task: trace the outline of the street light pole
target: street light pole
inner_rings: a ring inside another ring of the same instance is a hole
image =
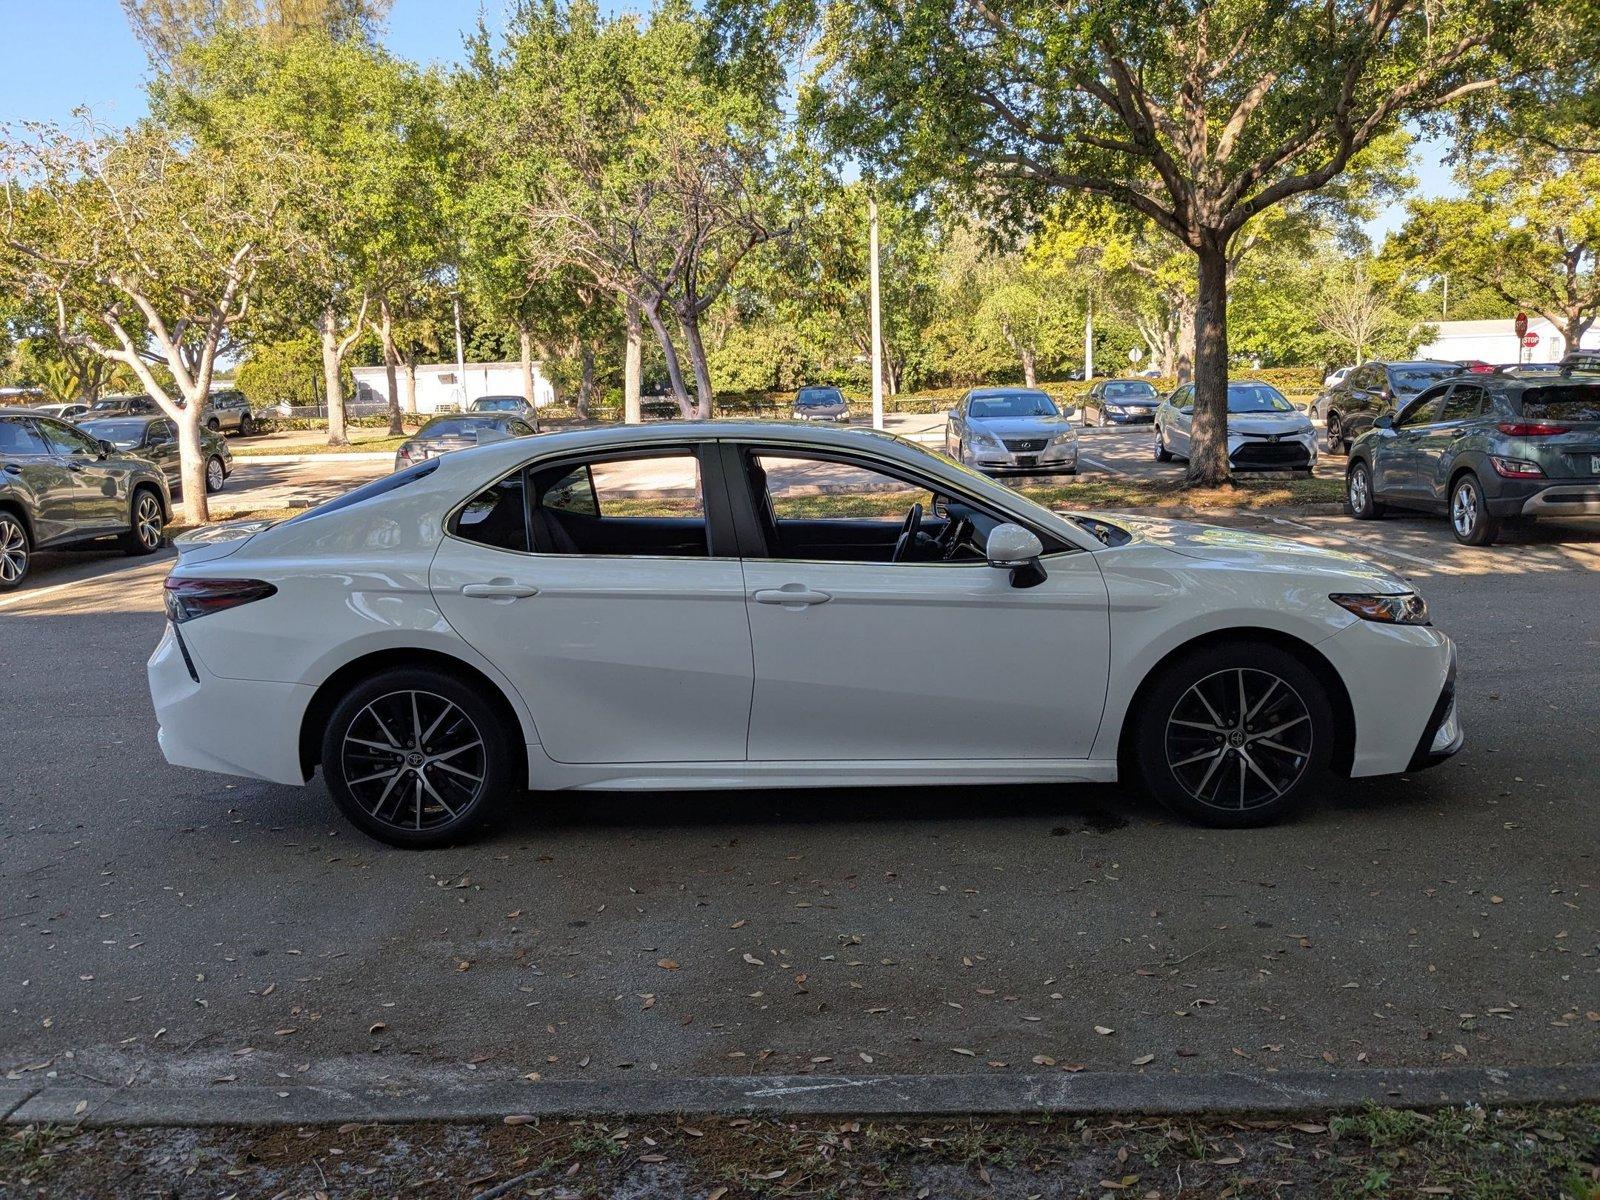
[[[884,429],[884,413],[879,264],[879,237],[877,207],[875,198],[870,192],[868,197],[869,219],[870,337],[871,401],[873,429]]]

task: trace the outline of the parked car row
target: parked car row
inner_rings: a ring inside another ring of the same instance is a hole
[[[118,417],[158,416],[163,411],[154,399],[145,395],[116,395],[99,398],[91,403],[78,402],[37,405],[28,407],[29,412],[72,422]],[[254,433],[259,423],[248,400],[242,392],[232,389],[211,393],[202,420],[202,427],[216,434],[232,432],[244,436]]]

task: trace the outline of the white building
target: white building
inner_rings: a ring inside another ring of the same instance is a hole
[[[1519,361],[1535,363],[1557,362],[1568,352],[1562,332],[1547,319],[1530,315],[1527,330],[1529,335],[1538,337],[1536,344],[1522,349],[1521,360],[1513,319],[1442,321],[1436,323],[1437,332],[1431,341],[1419,347],[1417,357],[1422,359],[1477,360],[1499,365],[1513,364]],[[1600,349],[1600,323],[1586,331],[1578,349]]]
[[[464,375],[455,363],[431,363],[416,365],[416,408],[422,414],[465,409],[473,400],[490,395],[523,395],[522,367],[518,361],[493,363],[466,363]],[[356,386],[355,402],[360,405],[387,406],[389,401],[386,368],[381,366],[355,366],[352,371]],[[542,363],[535,361],[533,365],[535,405],[541,407],[552,404],[555,399],[553,387],[542,371]],[[396,375],[403,405],[405,393],[404,367],[396,367]]]

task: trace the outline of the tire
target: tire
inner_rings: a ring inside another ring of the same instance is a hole
[[[1448,515],[1455,539],[1462,544],[1473,546],[1488,546],[1496,540],[1502,529],[1502,519],[1489,514],[1481,483],[1475,474],[1469,471],[1461,474],[1452,483]]]
[[[1342,423],[1337,413],[1330,413],[1327,418],[1325,436],[1327,452],[1331,454],[1348,454],[1350,446],[1349,442],[1343,435]]]
[[[131,556],[141,556],[151,554],[160,549],[164,541],[165,515],[160,495],[148,485],[135,488],[130,507],[130,530],[119,537],[119,544],[124,553]]]
[[[383,672],[354,686],[336,706],[328,720],[322,745],[322,772],[335,804],[352,823],[375,839],[403,848],[434,848],[460,842],[480,830],[518,783],[520,731],[508,729],[502,717],[477,691],[451,674],[427,668],[403,668]],[[398,743],[394,752],[383,748],[385,742]]]
[[[205,428],[214,433],[220,432],[220,422],[217,418],[213,416],[206,421]]]
[[[1173,456],[1166,448],[1162,428],[1157,424],[1154,431],[1154,460],[1162,463],[1172,462]]]
[[[26,579],[31,563],[31,540],[27,529],[19,517],[8,511],[0,510],[0,591],[6,591],[16,588]]]
[[[1168,808],[1196,823],[1223,829],[1267,825],[1289,814],[1327,779],[1335,731],[1333,711],[1320,680],[1297,657],[1273,644],[1243,640],[1210,645],[1184,655],[1165,666],[1140,705],[1132,743],[1146,787]],[[1244,691],[1243,720],[1238,696],[1242,680]]]
[[[1386,507],[1374,498],[1370,465],[1365,460],[1353,460],[1347,471],[1345,505],[1347,514],[1359,520],[1372,520],[1380,518],[1386,513]]]
[[[245,413],[241,415],[238,430],[238,434],[242,437],[251,435],[254,431],[254,421],[249,413]]]
[[[222,491],[226,484],[226,471],[222,459],[218,456],[211,456],[207,461],[205,473],[205,491],[209,494],[214,494]]]

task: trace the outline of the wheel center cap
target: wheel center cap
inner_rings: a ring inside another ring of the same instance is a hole
[[[1237,748],[1243,746],[1246,741],[1246,737],[1243,731],[1235,729],[1229,732],[1228,737],[1228,742],[1230,746]]]
[[[418,752],[413,752],[408,755],[407,761],[409,765],[413,767],[418,767],[422,765],[425,760],[425,756]]]

